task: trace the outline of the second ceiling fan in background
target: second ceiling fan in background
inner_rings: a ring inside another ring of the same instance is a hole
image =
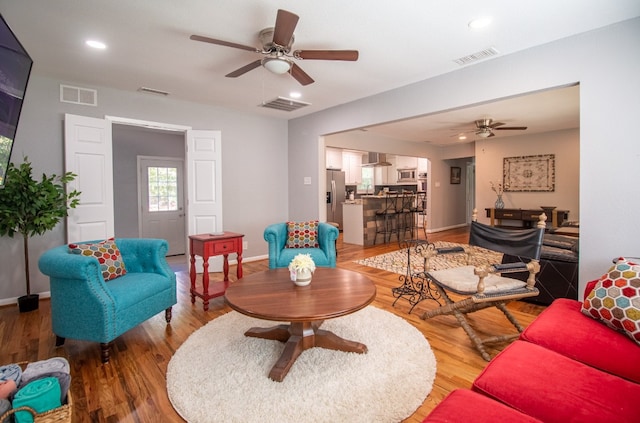
[[[261,59],[256,60],[224,76],[234,78],[242,75],[262,65],[272,72],[278,74],[290,73],[301,85],[309,85],[315,81],[297,65],[293,60],[329,60],[356,61],[358,57],[358,50],[292,50],[294,39],[294,33],[299,17],[293,13],[280,9],[277,13],[276,22],[274,28],[266,28],[261,31],[258,37],[262,45],[262,49],[198,35],[191,35],[190,39],[249,51],[264,55]]]

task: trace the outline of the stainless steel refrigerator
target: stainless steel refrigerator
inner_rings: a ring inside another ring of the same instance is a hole
[[[327,209],[327,222],[334,222],[339,224],[339,229],[343,230],[343,216],[342,203],[344,202],[346,193],[345,190],[345,171],[330,170],[326,170],[327,180],[326,186],[327,191],[326,195]]]

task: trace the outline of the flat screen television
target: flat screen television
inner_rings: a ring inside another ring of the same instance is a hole
[[[32,67],[33,61],[5,21],[4,17],[0,13],[0,189],[4,186],[7,168],[10,160],[19,119],[23,103],[24,96]]]

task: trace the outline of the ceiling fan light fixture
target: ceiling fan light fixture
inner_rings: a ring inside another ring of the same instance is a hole
[[[477,134],[479,136],[482,138],[487,138],[491,136],[492,134],[491,130],[485,129],[478,131]]]
[[[281,58],[266,57],[262,61],[262,65],[268,70],[273,73],[278,75],[288,73],[291,67],[291,63],[285,59]]]

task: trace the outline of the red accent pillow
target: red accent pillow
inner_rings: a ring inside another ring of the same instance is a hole
[[[69,244],[69,248],[71,253],[80,255],[96,257],[100,264],[103,278],[106,282],[120,276],[126,274],[126,269],[119,250],[113,237],[106,240],[98,243]]]

